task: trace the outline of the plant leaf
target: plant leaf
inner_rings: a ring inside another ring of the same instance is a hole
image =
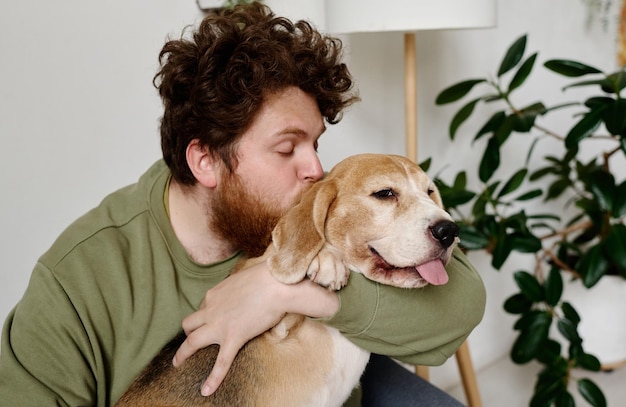
[[[475,106],[480,99],[480,98],[473,100],[462,107],[454,116],[451,122],[449,131],[450,139],[453,140],[459,127],[462,123],[466,121],[473,111]]]
[[[603,243],[603,247],[607,257],[611,259],[622,272],[624,274],[626,274],[626,225],[622,224],[615,224],[610,229]]]
[[[543,370],[539,372],[536,384],[535,385],[535,395],[531,400],[531,407],[538,404],[533,404],[534,401],[539,399],[547,401],[546,407],[551,407],[553,402],[556,398],[567,390],[566,386],[569,373],[568,363],[563,357],[559,357],[551,363],[547,365]]]
[[[516,190],[520,187],[524,180],[528,172],[527,168],[524,168],[517,171],[505,184],[500,191],[497,197],[498,199]]]
[[[491,117],[483,126],[478,132],[474,138],[474,142],[480,138],[484,135],[494,131],[497,128],[501,126],[506,117],[505,111],[501,111],[494,113]]]
[[[599,244],[590,248],[587,252],[582,255],[577,267],[579,274],[581,274],[583,278],[583,283],[585,287],[589,288],[595,285],[606,272],[608,268],[608,262],[603,253]]]
[[[613,88],[613,83],[609,79],[605,78],[590,80],[572,83],[563,87],[562,90],[565,90],[576,87],[580,87],[594,85],[600,86],[603,89],[608,92]]]
[[[513,68],[519,63],[522,58],[525,51],[527,36],[528,35],[524,35],[517,39],[508,49],[501,63],[498,71],[497,76],[500,77],[507,72]]]
[[[591,198],[581,198],[575,202],[576,207],[581,208],[585,215],[587,215],[591,219],[594,224],[593,226],[585,229],[585,234],[596,232],[590,237],[594,238],[600,231],[598,226],[602,224],[602,212],[597,201]]]
[[[557,327],[560,333],[571,343],[577,345],[582,343],[582,339],[577,331],[577,326],[567,319],[565,318],[560,318],[557,323]]]
[[[520,67],[511,81],[509,85],[508,92],[509,94],[515,89],[522,85],[525,81],[531,72],[535,62],[538,53],[534,53],[528,58],[524,62]]]
[[[585,102],[584,105],[589,108],[592,108],[599,105],[607,105],[607,106],[613,103],[614,103],[615,99],[613,98],[608,97],[604,96],[596,96],[588,98]]]
[[[558,268],[553,267],[550,271],[544,283],[545,299],[548,304],[553,307],[557,305],[561,298],[563,290],[563,280],[560,272]]]
[[[474,217],[479,219],[483,219],[486,214],[486,210],[487,204],[490,201],[484,192],[482,192],[475,201],[472,207],[472,211],[471,212]]]
[[[612,174],[603,170],[597,170],[588,175],[588,180],[589,188],[596,200],[601,210],[610,211],[613,209],[613,205],[616,193],[615,179]]]
[[[552,183],[549,187],[545,197],[545,201],[547,201],[558,198],[566,189],[572,185],[571,181],[566,178],[558,179]]]
[[[616,187],[615,200],[613,206],[613,217],[618,218],[626,214],[626,180],[620,184],[620,185]]]
[[[566,137],[565,144],[567,148],[575,148],[581,140],[590,136],[600,125],[602,121],[602,114],[605,107],[601,106],[592,109],[587,113],[583,117],[569,132]]]
[[[540,310],[536,309],[532,309],[528,312],[523,314],[515,323],[513,329],[519,331],[530,330],[535,322],[537,318],[539,318],[542,316],[539,314],[544,314],[547,312]]]
[[[529,178],[530,181],[535,181],[540,179],[548,175],[553,175],[558,173],[557,169],[553,166],[548,166],[539,169],[532,173]]]
[[[575,407],[575,401],[573,397],[568,391],[566,391],[559,393],[555,399],[554,407]]]
[[[527,192],[515,198],[515,201],[525,201],[533,199],[542,195],[543,191],[539,189],[535,189]]]
[[[560,217],[554,214],[548,213],[544,213],[546,214],[537,214],[528,216],[528,219],[542,219],[558,221],[560,220]]]
[[[551,388],[559,385],[555,382],[551,382],[552,386],[545,391],[547,392],[539,391],[535,390],[535,392],[532,397],[529,403],[529,407],[552,407],[552,401],[554,398],[554,394],[552,394],[556,392],[556,389]]]
[[[541,348],[547,341],[550,327],[552,320],[549,314],[545,312],[541,312],[530,315],[528,322],[528,328],[522,330],[515,341],[511,350],[511,358],[514,363],[521,364],[526,363],[533,359],[539,352]]]
[[[530,165],[531,158],[535,149],[535,148],[538,144],[540,140],[540,138],[535,138],[531,143],[526,155],[525,164],[527,167]]]
[[[536,102],[532,104],[523,108],[516,112],[513,116],[513,130],[517,132],[525,133],[530,132],[534,125],[536,120],[537,116],[545,114],[547,110],[545,106],[542,102]],[[533,148],[529,149],[529,154],[531,153],[532,149]],[[535,139],[534,144],[538,139]]]
[[[497,270],[498,270],[502,267],[506,260],[513,250],[512,245],[510,240],[505,238],[504,236],[500,236],[496,241],[496,243],[493,249],[491,265]]]
[[[592,406],[597,407],[606,407],[606,400],[603,393],[599,387],[593,382],[586,378],[578,380],[578,389],[580,393]]]
[[[518,293],[509,297],[504,303],[503,307],[506,312],[512,314],[521,314],[530,310],[533,303],[526,298],[522,293]]]
[[[612,93],[619,94],[620,91],[626,87],[626,70],[622,70],[611,74],[606,77],[606,84],[601,85],[603,91],[608,93]]]
[[[552,71],[567,77],[577,77],[589,74],[602,73],[602,71],[594,67],[578,62],[570,60],[554,59],[555,60],[550,60],[544,63],[545,67]]]
[[[552,339],[548,339],[537,355],[537,360],[544,364],[550,364],[558,360],[561,356],[561,348],[562,348],[560,343]]]
[[[487,146],[485,150],[479,166],[479,178],[482,182],[487,183],[490,178],[500,165],[500,154],[499,145],[498,141],[494,135],[489,140]]]
[[[430,157],[420,163],[419,164],[420,168],[425,172],[429,172],[428,171],[430,168],[432,161],[432,157]]]
[[[610,134],[615,135],[622,135],[626,133],[626,99],[619,99],[606,106],[602,118],[606,127]]]
[[[539,251],[542,247],[541,240],[535,236],[529,233],[513,233],[508,236],[512,249],[522,253],[535,253]]]
[[[531,274],[525,271],[519,271],[514,273],[514,278],[523,295],[529,300],[533,302],[542,302],[545,298],[544,290],[543,289],[535,277]]]
[[[553,106],[545,109],[544,115],[549,112],[568,107],[577,106],[581,105],[581,103],[579,102],[567,102],[569,103],[565,103]]]
[[[511,114],[505,118],[503,122],[494,130],[494,136],[500,146],[502,146],[513,132],[516,123],[519,122],[519,118],[515,114]]]
[[[466,95],[478,84],[486,82],[486,79],[469,79],[471,80],[466,80],[453,85],[443,90],[436,98],[435,102],[437,105],[441,105],[451,103],[456,101],[460,99]]]
[[[489,243],[489,239],[483,234],[479,232],[474,228],[468,227],[461,227],[460,235],[459,236],[461,240],[461,246],[469,250],[481,250],[486,248]]]
[[[565,317],[573,323],[577,325],[581,320],[579,315],[577,312],[569,302],[564,302],[561,306],[561,308]]]
[[[587,370],[592,371],[601,371],[601,363],[598,358],[592,355],[584,352],[576,356],[576,362],[578,366]]]
[[[470,201],[474,198],[475,194],[474,192],[468,191],[463,189],[449,188],[440,189],[440,194],[445,208],[454,208],[458,206],[462,205]]]

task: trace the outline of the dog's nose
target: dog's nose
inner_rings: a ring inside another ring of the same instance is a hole
[[[443,248],[447,248],[451,246],[459,235],[459,227],[455,222],[447,220],[443,220],[436,223],[430,227],[431,232],[434,238],[440,243]]]

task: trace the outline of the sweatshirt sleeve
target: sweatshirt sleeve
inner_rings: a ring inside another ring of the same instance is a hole
[[[89,342],[73,309],[62,288],[47,268],[39,264],[35,268],[28,287],[23,298],[8,316],[3,329],[0,359],[0,399],[3,405],[22,406],[66,406],[95,405],[95,379],[89,365]]]
[[[481,320],[485,309],[486,293],[481,278],[462,252],[457,247],[450,262],[446,268],[450,278],[447,284],[440,286],[429,285],[418,289],[405,289],[388,286],[373,282],[358,273],[352,273],[348,285],[340,291],[341,306],[339,311],[326,322],[340,330],[347,338],[357,345],[371,352],[390,356],[407,363],[433,366],[442,364],[455,352]]]

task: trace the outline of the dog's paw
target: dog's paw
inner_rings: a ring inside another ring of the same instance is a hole
[[[306,277],[306,273],[304,271],[304,267],[299,268],[294,264],[293,257],[277,250],[268,251],[267,263],[269,268],[270,274],[278,281],[284,284],[295,284],[301,281]]]
[[[339,250],[330,245],[326,244],[324,246],[310,264],[307,270],[307,276],[315,283],[333,290],[338,290],[347,284],[350,272],[343,262],[343,258]]]

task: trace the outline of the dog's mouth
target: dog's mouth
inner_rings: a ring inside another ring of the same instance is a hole
[[[444,266],[444,261],[439,257],[416,266],[404,267],[397,267],[387,262],[375,249],[370,246],[370,250],[375,257],[375,266],[386,274],[399,273],[417,274],[420,278],[433,285],[443,285],[447,283],[449,278]]]

